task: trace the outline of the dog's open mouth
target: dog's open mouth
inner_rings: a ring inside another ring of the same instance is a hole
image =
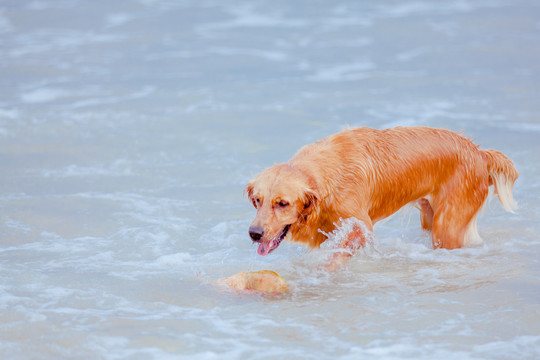
[[[258,247],[257,252],[259,255],[264,256],[268,254],[277,248],[285,237],[286,236],[291,225],[287,225],[278,236],[273,239],[269,241],[264,242],[260,242]]]

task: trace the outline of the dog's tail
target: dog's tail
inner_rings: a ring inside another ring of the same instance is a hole
[[[512,161],[507,156],[496,150],[489,149],[487,150],[482,150],[482,154],[487,164],[489,175],[489,184],[495,186],[495,191],[504,209],[512,213],[517,209],[517,205],[514,200],[512,191],[514,183],[517,179],[519,175]]]

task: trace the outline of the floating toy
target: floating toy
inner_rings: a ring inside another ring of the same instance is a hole
[[[288,285],[276,272],[268,270],[263,270],[259,271],[252,271],[242,272],[227,278],[221,279],[220,282],[225,284],[231,288],[237,290],[248,290],[269,293],[281,293],[288,290]]]

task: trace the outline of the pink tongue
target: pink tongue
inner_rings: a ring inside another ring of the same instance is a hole
[[[269,241],[267,242],[261,242],[259,245],[257,252],[259,255],[263,256],[267,255],[270,251],[271,246],[270,246],[273,241]]]

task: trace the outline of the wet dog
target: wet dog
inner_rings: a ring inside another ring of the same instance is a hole
[[[423,127],[398,127],[384,130],[361,128],[346,130],[304,147],[287,163],[275,165],[265,170],[246,185],[246,193],[257,210],[257,214],[249,229],[250,238],[258,244],[258,254],[266,255],[275,250],[284,238],[306,244],[311,247],[318,247],[341,220],[354,217],[366,225],[367,231],[371,231],[375,223],[393,214],[407,204],[412,204],[420,210],[421,225],[426,230],[432,231],[432,243],[434,248],[452,249],[482,243],[476,228],[476,220],[487,199],[489,186],[493,185],[503,208],[512,212],[516,206],[511,192],[518,173],[509,157],[496,150],[482,150],[470,140],[452,131]],[[367,234],[358,227],[342,243],[343,248],[353,250],[348,253],[337,253],[329,265],[330,270],[337,267],[360,245],[365,243]]]

